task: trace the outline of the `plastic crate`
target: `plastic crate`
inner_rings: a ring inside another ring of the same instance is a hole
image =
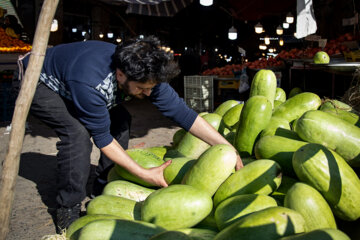
[[[349,62],[356,62],[360,61],[360,50],[356,50],[358,51],[345,52],[343,53],[346,61]]]
[[[221,89],[238,89],[240,84],[240,80],[219,80],[218,83],[218,88]]]
[[[215,76],[201,76],[196,75],[192,76],[184,76],[184,98],[187,105],[191,108],[198,112],[213,112],[213,100],[214,96],[213,89],[213,80]]]

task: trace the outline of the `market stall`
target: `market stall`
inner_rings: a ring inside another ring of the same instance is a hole
[[[21,40],[19,35],[14,34],[9,28],[4,29],[1,25],[0,30],[0,93],[0,122],[7,122],[11,121],[12,115],[14,109],[15,101],[15,97],[12,91],[12,83],[13,73],[17,67],[17,60],[19,56],[28,52],[31,50],[31,45]]]

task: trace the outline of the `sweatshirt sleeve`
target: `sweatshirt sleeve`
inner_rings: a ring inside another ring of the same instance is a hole
[[[175,122],[187,131],[191,128],[198,114],[192,109],[188,107],[184,101],[168,83],[161,83],[156,85],[153,90],[150,96],[150,99],[152,102],[163,115],[169,118]]]
[[[68,84],[72,86],[69,88],[71,92],[72,99],[76,109],[76,114],[80,121],[86,128],[90,133],[94,141],[95,145],[99,148],[105,147],[112,142],[113,138],[110,132],[110,118],[105,99],[97,90],[90,86],[74,81],[69,81]]]

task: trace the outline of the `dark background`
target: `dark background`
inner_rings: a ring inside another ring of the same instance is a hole
[[[114,41],[117,36],[123,39],[134,37],[141,34],[146,35],[154,34],[158,36],[177,53],[183,53],[186,47],[199,53],[205,49],[212,53],[214,48],[218,48],[221,53],[226,54],[237,52],[237,48],[241,47],[245,49],[250,60],[258,58],[259,54],[258,46],[260,42],[259,38],[266,34],[276,37],[275,30],[285,19],[286,15],[290,12],[296,17],[296,0],[214,0],[214,4],[209,7],[200,6],[199,0],[195,0],[185,8],[181,10],[173,17],[159,17],[130,14],[125,13],[127,4],[118,0],[60,0],[55,17],[59,22],[59,31],[51,33],[49,45],[83,40],[81,34],[82,30],[90,31],[90,39],[99,39],[98,33],[112,31],[115,36],[112,40],[104,38],[103,41]],[[354,13],[354,3],[358,13],[360,9],[360,2],[351,0],[336,1],[332,0],[314,0],[314,11],[317,19],[318,29],[317,34],[324,38],[333,39],[346,32],[352,32],[353,27],[342,27],[342,19],[352,17]],[[28,34],[31,41],[36,28],[37,19],[41,10],[42,0],[11,0],[24,27],[24,31]],[[285,44],[283,49],[296,47],[304,43],[294,38],[295,24],[291,24],[289,29],[284,29],[284,36]],[[232,25],[238,30],[238,40],[229,40],[227,36],[228,30]],[[266,33],[259,35],[254,32],[254,25],[259,22],[265,27]],[[77,33],[70,32],[73,27],[79,28]],[[278,50],[282,49],[276,43]]]

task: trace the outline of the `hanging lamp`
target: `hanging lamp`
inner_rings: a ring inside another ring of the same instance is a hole
[[[284,45],[284,42],[282,38],[280,38],[279,41],[279,45],[282,46]]]
[[[286,29],[290,28],[289,27],[289,23],[285,22],[283,24],[283,28]]]
[[[257,23],[254,28],[255,28],[255,32],[259,34],[263,32],[263,27],[260,23],[259,21],[258,25]]]
[[[53,19],[51,26],[51,30],[49,31],[53,32],[56,32],[58,29],[58,20],[57,19]]]
[[[286,22],[290,24],[294,22],[294,16],[290,13],[292,12],[289,12],[286,17]]]
[[[265,36],[264,41],[265,44],[268,45],[270,44],[270,37],[269,36]]]
[[[236,40],[237,38],[237,30],[233,25],[229,30],[228,34],[228,38],[231,40]]]
[[[276,29],[277,36],[278,35],[282,35],[283,33],[283,28],[279,25]]]
[[[200,0],[200,4],[204,6],[211,6],[213,4],[213,0]]]

